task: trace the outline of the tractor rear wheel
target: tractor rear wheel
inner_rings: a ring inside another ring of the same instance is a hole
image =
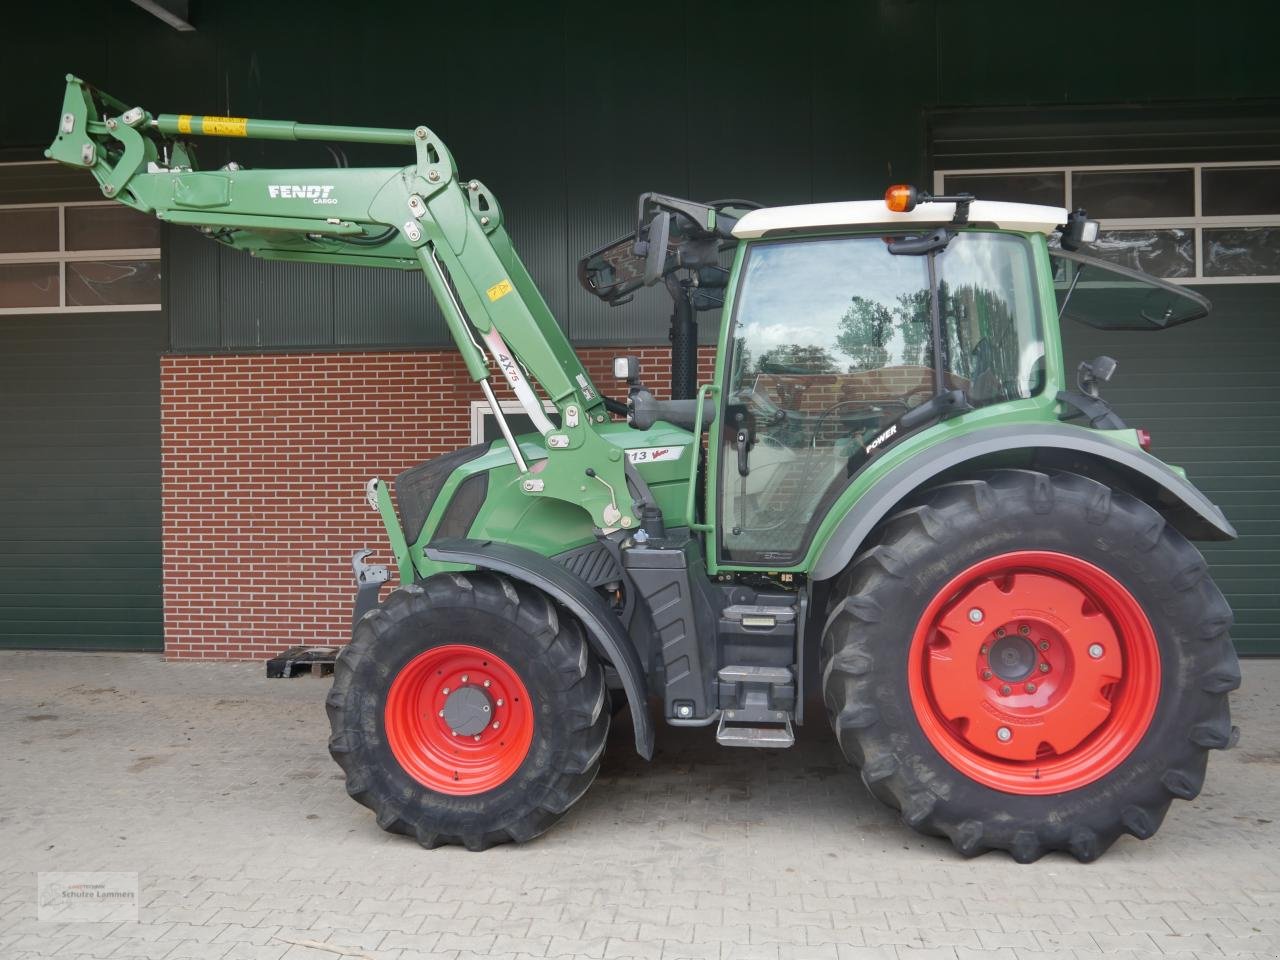
[[[374,811],[382,829],[415,837],[426,848],[455,843],[477,851],[501,842],[529,840],[545,831],[585,793],[597,772],[610,721],[603,669],[586,644],[581,625],[532,588],[489,573],[444,574],[397,590],[356,625],[352,642],[340,653],[327,706],[331,726],[330,753],[345,772],[349,795]]]
[[[965,856],[1002,848],[1024,863],[1053,850],[1066,850],[1082,861],[1094,860],[1125,832],[1144,839],[1157,831],[1173,798],[1193,799],[1202,787],[1208,750],[1234,743],[1226,694],[1240,684],[1239,667],[1227,633],[1232,615],[1198,551],[1144,502],[1079,475],[1007,470],[937,487],[884,523],[873,546],[855,559],[835,583],[821,650],[825,699],[841,747],[873,794],[901,811],[903,821],[921,832],[948,837]]]

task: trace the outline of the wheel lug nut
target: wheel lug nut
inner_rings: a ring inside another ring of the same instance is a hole
[[[438,716],[443,718],[444,714],[444,710],[442,709],[438,711]]]
[[[465,674],[461,676],[461,682],[463,683],[467,683],[469,679],[468,675]]]
[[[1033,682],[1029,682],[1025,684],[1025,689],[1027,693],[1034,693],[1037,688],[1036,684]]]
[[[1008,685],[1002,685],[999,692],[1003,695],[1009,695],[1011,692],[1011,687]]]
[[[444,687],[442,693],[447,696],[450,692],[450,688],[448,687]]]
[[[986,680],[990,680],[994,674],[989,670],[983,670],[982,673],[982,679]]]
[[[980,654],[985,656],[988,652],[988,646],[984,643],[980,648]]]
[[[492,728],[496,730],[500,728],[500,721],[496,721],[492,724]]]
[[[968,612],[968,619],[974,624],[982,622],[984,615],[982,610],[976,607],[973,607]]]
[[[479,735],[474,735],[473,740],[477,742],[481,739]]]
[[[1041,640],[1038,646],[1041,651],[1047,651],[1049,647],[1049,644],[1047,640]]]
[[[1104,653],[1104,649],[1101,644],[1093,643],[1088,648],[1088,655],[1094,659],[1100,659]]]
[[[458,732],[456,730],[452,730],[451,732],[452,736],[456,737],[458,736]]]
[[[1007,727],[1000,727],[996,732],[997,739],[1003,742],[1008,742],[1012,737],[1012,731]]]
[[[1006,630],[1002,627],[998,627],[995,631],[996,638],[1003,638],[1006,634]]]
[[[496,702],[496,706],[501,707],[504,705],[504,701],[502,698],[498,698]]]
[[[483,687],[487,688],[491,686],[491,681],[487,679],[483,682]]]
[[[1040,672],[1045,673],[1049,672],[1051,666],[1046,662],[1041,662],[1039,665]]]
[[[1029,634],[1030,630],[1029,626],[1025,624],[1019,625],[1019,633],[1025,636]]]

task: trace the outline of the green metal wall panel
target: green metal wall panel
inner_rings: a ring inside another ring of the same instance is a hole
[[[158,650],[162,648],[159,353],[167,346],[164,317],[157,313],[0,316],[0,516],[0,648],[135,649]]]
[[[1275,319],[1280,313],[1280,284],[1202,286],[1198,289],[1214,302],[1213,314],[1207,319],[1159,332],[1101,332],[1069,322],[1064,328],[1064,344],[1069,365],[1102,353],[1118,359],[1120,368],[1103,392],[1130,426],[1142,426],[1152,432],[1155,453],[1165,460],[1186,467],[1190,479],[1220,505],[1241,535],[1236,543],[1199,543],[1216,579],[1236,611],[1236,625],[1231,634],[1242,653],[1280,654],[1280,423],[1280,397],[1275,388],[1276,369],[1280,369],[1280,339],[1276,336]]]
[[[396,126],[431,125],[451,144],[465,176],[484,179],[504,204],[511,232],[554,313],[578,343],[665,342],[669,305],[662,291],[646,291],[626,308],[609,310],[577,287],[573,266],[578,256],[632,228],[635,196],[647,188],[704,197],[743,195],[776,204],[876,195],[892,180],[927,181],[928,115],[941,108],[1022,107],[1036,114],[1069,104],[1138,104],[1233,100],[1245,116],[1261,98],[1280,98],[1280,74],[1272,69],[1270,48],[1280,9],[1268,2],[1169,0],[1158,11],[1091,0],[1063,9],[1011,0],[799,0],[790,4],[712,0],[693,8],[674,0],[655,0],[638,16],[607,16],[585,0],[527,4],[479,0],[449,24],[417,24],[397,5],[226,0],[196,8],[197,31],[179,34],[134,5],[25,5],[9,15],[7,30],[23,38],[0,63],[8,88],[34,92],[0,101],[0,139],[6,154],[43,148],[56,122],[56,97],[67,69],[150,109]],[[182,350],[446,344],[440,318],[396,277],[379,272],[351,279],[234,264],[170,231],[166,247],[173,279],[218,273],[219,296],[170,296],[171,343]],[[354,146],[204,140],[199,146],[205,166],[234,158],[255,167],[405,162],[403,151]],[[1237,136],[1275,143],[1251,118]]]

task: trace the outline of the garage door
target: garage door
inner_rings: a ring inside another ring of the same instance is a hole
[[[0,559],[0,648],[161,650],[162,646],[159,374],[158,358],[167,337],[161,312],[17,316],[0,316]]]

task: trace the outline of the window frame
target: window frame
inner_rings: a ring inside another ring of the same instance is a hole
[[[470,441],[471,445],[488,442],[484,436],[484,429],[486,418],[493,418],[494,414],[487,400],[470,400]],[[518,400],[502,400],[498,402],[504,415],[523,415],[527,412]],[[543,411],[550,415],[557,415],[558,411],[554,404],[548,400],[542,400]]]
[[[1059,173],[1064,179],[1064,207],[1073,210],[1072,184],[1073,174],[1118,171],[1136,172],[1190,169],[1193,173],[1194,214],[1189,218],[1147,218],[1099,219],[1101,231],[1183,229],[1193,233],[1195,273],[1189,277],[1161,277],[1164,282],[1182,285],[1202,285],[1280,283],[1280,274],[1244,276],[1204,276],[1204,229],[1224,228],[1280,227],[1280,213],[1242,216],[1205,216],[1202,211],[1202,174],[1205,169],[1230,168],[1280,167],[1280,161],[1237,161],[1093,165],[1057,165],[1034,167],[990,167],[967,169],[940,169],[933,172],[933,188],[936,193],[945,194],[946,178],[973,175],[997,176],[1002,174]]]
[[[77,305],[67,303],[67,263],[139,260],[162,262],[162,247],[134,248],[113,248],[71,251],[66,249],[67,237],[66,210],[70,208],[100,207],[117,205],[117,201],[104,200],[100,201],[58,201],[11,204],[0,204],[0,214],[13,210],[57,210],[59,249],[52,251],[34,251],[11,253],[0,253],[0,265],[21,264],[58,264],[59,302],[58,306],[16,307],[0,307],[0,316],[15,315],[159,311],[163,309],[163,289],[160,301],[153,303],[131,304]]]

